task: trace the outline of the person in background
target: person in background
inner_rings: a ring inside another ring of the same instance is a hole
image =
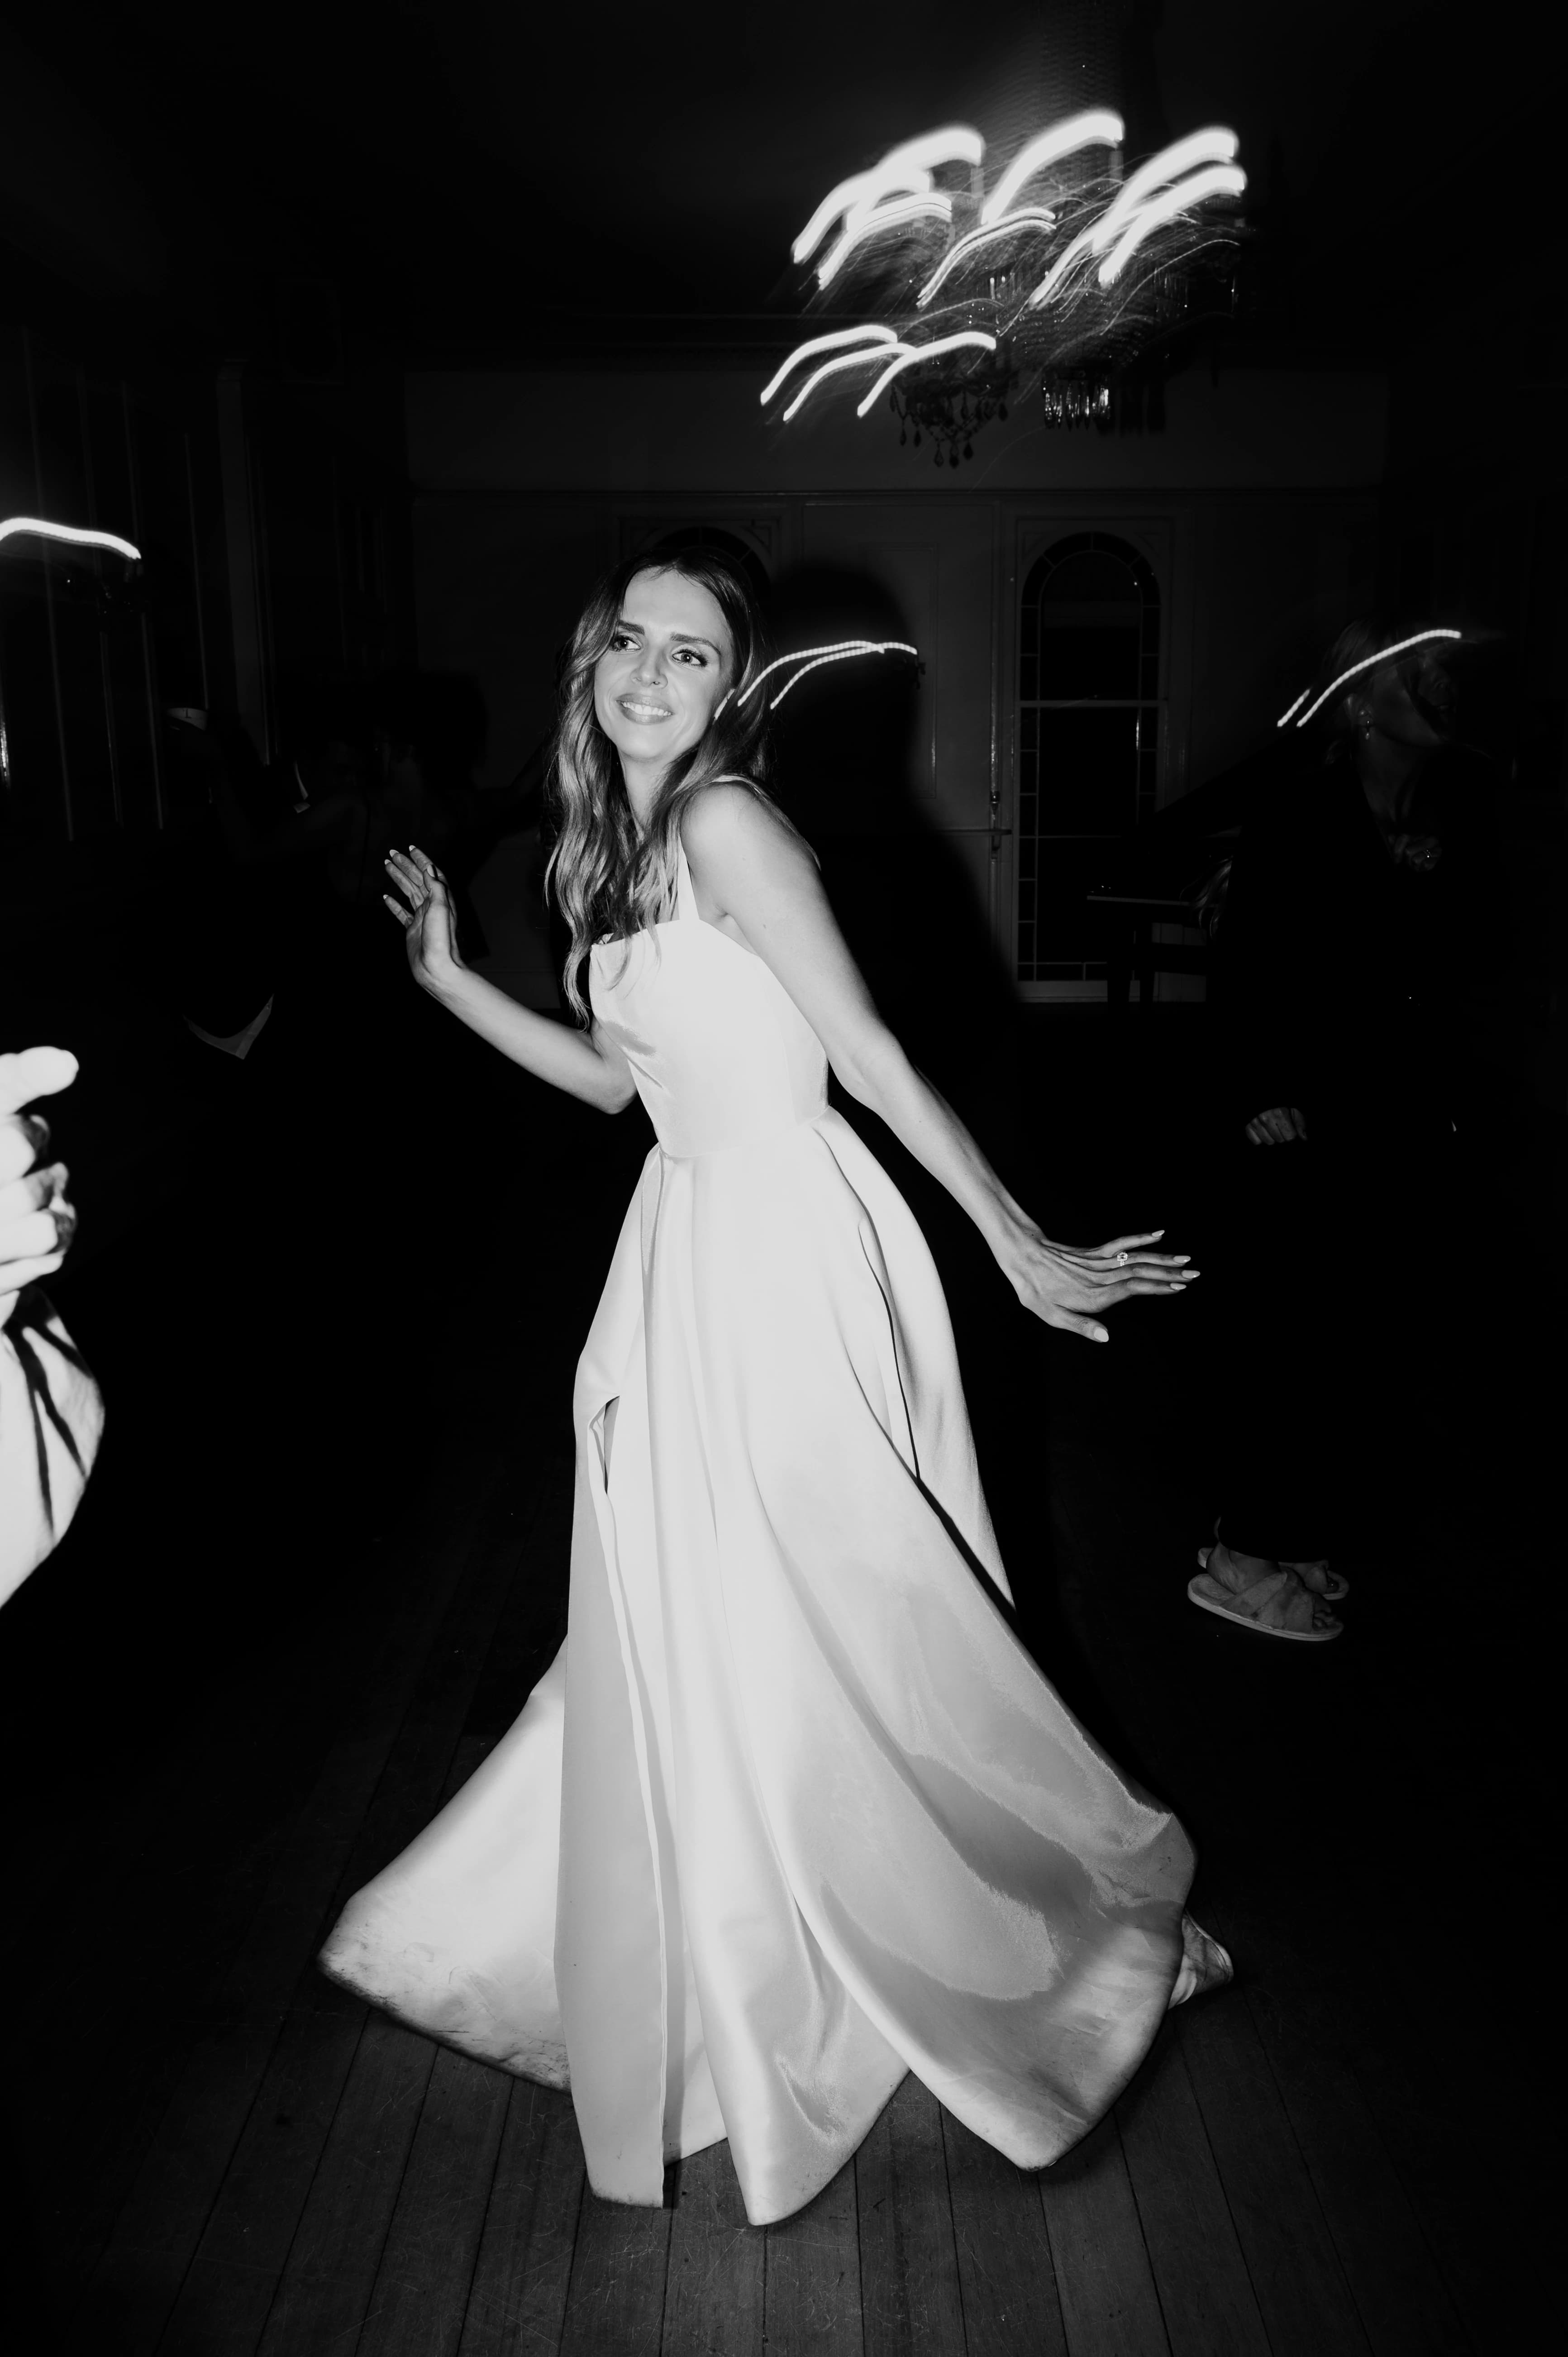
[[[74,1056],[50,1046],[0,1056],[0,1604],[12,1594],[58,1544],[73,1517],[95,1459],[104,1414],[98,1385],[40,1288],[40,1280],[59,1271],[74,1233],[77,1218],[67,1196],[69,1175],[64,1164],[44,1162],[49,1135],[47,1123],[23,1108],[71,1084],[78,1070]]]
[[[165,839],[180,919],[163,943],[168,991],[188,1031],[212,1062],[220,1057],[243,1062],[270,1017],[278,972],[276,929],[256,871],[255,850],[288,815],[287,792],[281,780],[262,768],[238,722],[198,707],[178,706],[166,712],[166,744],[173,777],[175,815]]]
[[[1215,936],[1214,984],[1226,1044],[1231,1126],[1231,1267],[1221,1291],[1224,1457],[1219,1517],[1187,1590],[1194,1604],[1262,1635],[1318,1643],[1338,1636],[1348,1581],[1329,1562],[1335,1547],[1369,1544],[1398,1467],[1418,1442],[1433,1257],[1451,1194],[1460,1096],[1455,1032],[1456,975],[1497,916],[1486,839],[1484,780],[1455,737],[1455,632],[1375,618],[1350,624],[1327,651],[1302,712],[1320,711],[1292,740],[1305,751],[1253,804],[1242,830]],[[1284,1236],[1300,1250],[1294,1284],[1262,1292],[1250,1274]],[[1368,1230],[1384,1240],[1369,1278],[1363,1273]]]
[[[319,1082],[335,1103],[348,1076],[369,1076],[405,1049],[412,1022],[399,960],[386,942],[380,903],[384,861],[391,850],[416,838],[437,844],[460,882],[467,879],[467,836],[476,802],[470,771],[478,748],[472,717],[460,705],[463,683],[394,673],[370,688],[343,683],[299,683],[285,701],[284,721],[291,807],[268,832],[254,836],[247,855],[272,893],[280,931],[277,1001],[265,1059]],[[460,899],[460,920],[472,954],[483,953],[470,909]]]

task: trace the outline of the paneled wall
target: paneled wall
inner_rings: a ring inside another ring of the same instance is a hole
[[[239,713],[263,760],[278,753],[277,683],[288,674],[370,678],[412,655],[413,628],[398,381],[382,386],[383,428],[360,387],[309,392],[233,370],[164,374],[143,366],[124,376],[61,351],[27,328],[0,325],[0,512],[112,530],[141,549],[142,564],[24,537],[0,542],[0,828],[12,856],[157,833],[186,817],[178,800],[191,771],[167,759],[164,716],[172,705]]]
[[[908,713],[888,707],[905,791],[883,799],[877,823],[938,838],[949,883],[1016,976],[1017,620],[1023,580],[1038,553],[1069,533],[1111,530],[1137,546],[1158,576],[1162,607],[1160,802],[1236,762],[1262,739],[1328,636],[1374,596],[1383,392],[1376,378],[1182,377],[1169,390],[1166,432],[1127,437],[1049,433],[1023,414],[982,440],[972,466],[939,474],[899,446],[886,421],[825,421],[795,443],[760,422],[749,375],[630,378],[448,376],[410,380],[409,425],[421,662],[478,675],[491,715],[488,785],[511,778],[550,727],[554,658],[597,571],[680,525],[716,525],[751,547],[779,587],[790,628],[909,638],[923,665]],[[506,844],[477,888],[498,980],[543,1003],[553,991],[532,845]],[[783,750],[822,762],[810,718],[858,691],[825,676],[800,688]],[[810,777],[793,781],[820,826],[865,835],[849,783],[824,808]],[[1026,996],[1074,995],[1064,985],[1026,984]]]
[[[149,832],[166,823],[176,788],[162,754],[158,712],[163,704],[207,705],[232,694],[220,581],[224,533],[211,424],[185,385],[128,381],[78,363],[24,328],[0,327],[0,512],[112,530],[142,549],[145,563],[134,577],[121,558],[21,538],[0,543],[0,694],[5,700],[0,751],[0,819],[13,845],[89,841],[117,831]]]

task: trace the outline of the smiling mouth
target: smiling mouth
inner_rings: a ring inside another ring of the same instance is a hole
[[[618,701],[619,707],[627,716],[635,722],[647,723],[667,720],[672,716],[671,708],[652,701],[633,696],[621,696]]]

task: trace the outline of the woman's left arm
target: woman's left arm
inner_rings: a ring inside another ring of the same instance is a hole
[[[727,917],[751,950],[764,960],[822,1040],[838,1081],[854,1100],[876,1114],[974,1222],[1022,1303],[1047,1322],[1102,1342],[1110,1338],[1098,1318],[1117,1303],[1138,1295],[1178,1293],[1196,1274],[1179,1258],[1150,1251],[1161,1232],[1125,1236],[1087,1252],[1052,1243],[1008,1192],[959,1118],[913,1065],[879,1014],[836,922],[810,850],[767,806],[741,786],[719,784],[695,796],[683,817],[682,836],[701,912],[720,926]]]

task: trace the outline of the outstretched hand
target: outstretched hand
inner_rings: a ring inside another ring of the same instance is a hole
[[[459,966],[450,892],[446,877],[424,852],[411,845],[407,853],[392,851],[383,864],[403,899],[382,894],[384,903],[403,928],[410,966],[415,980],[427,988]]]
[[[1275,1145],[1306,1140],[1307,1131],[1305,1117],[1298,1107],[1277,1106],[1266,1109],[1245,1123],[1245,1135],[1252,1145]]]
[[[1098,1318],[1119,1303],[1142,1295],[1180,1294],[1199,1274],[1187,1265],[1188,1255],[1169,1255],[1148,1249],[1159,1242],[1164,1231],[1120,1236],[1097,1248],[1076,1248],[1055,1244],[1034,1229],[1003,1262],[1022,1304],[1047,1323],[1102,1343],[1111,1338]]]
[[[0,1056],[0,1325],[5,1324],[21,1288],[59,1271],[77,1226],[76,1212],[65,1195],[70,1178],[65,1164],[42,1162],[49,1139],[48,1125],[39,1116],[24,1116],[21,1107],[69,1086],[78,1074],[77,1060],[67,1050],[46,1047]]]

